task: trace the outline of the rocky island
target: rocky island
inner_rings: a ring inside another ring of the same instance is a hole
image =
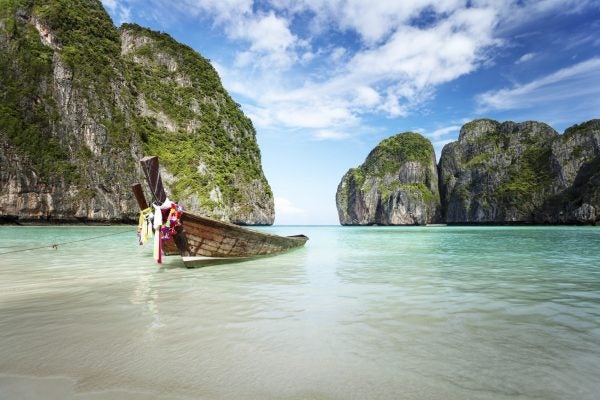
[[[337,189],[336,199],[339,216],[341,225],[405,225],[433,223],[440,219],[441,212],[435,155],[431,142],[419,134],[406,132],[384,140],[370,152],[365,162],[357,168],[350,169],[344,176]]]
[[[596,224],[600,222],[600,120],[592,120],[569,128],[561,135],[546,124],[532,121],[519,123],[479,119],[466,124],[462,127],[457,141],[448,144],[444,147],[435,173],[420,173],[409,176],[406,172],[406,153],[412,151],[412,143],[398,141],[393,153],[388,151],[387,158],[391,157],[398,168],[387,169],[383,168],[390,161],[378,162],[382,144],[404,135],[387,139],[375,148],[361,167],[348,171],[339,185],[336,198],[340,222],[344,225],[399,225],[437,223],[460,224]],[[401,188],[415,187],[429,188],[414,196],[408,196]],[[432,148],[428,140],[420,136],[422,147]],[[419,164],[420,171],[432,171],[433,160],[429,167]],[[439,182],[439,201],[437,196],[438,190],[430,185]]]
[[[99,221],[113,222],[135,220],[139,210],[130,192],[130,183],[142,179],[138,161],[146,153],[160,156],[169,194],[186,206],[188,210],[224,221],[248,225],[272,224],[274,219],[273,195],[262,170],[260,154],[253,125],[223,88],[217,73],[208,60],[187,46],[178,43],[168,35],[130,24],[116,28],[98,0],[50,1],[17,1],[4,2],[0,13],[0,196],[0,221],[41,221],[54,222]]]

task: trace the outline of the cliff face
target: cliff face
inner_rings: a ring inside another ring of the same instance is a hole
[[[442,152],[439,165],[440,189],[445,219],[449,223],[593,223],[600,220],[599,182],[600,178],[599,169],[599,122],[595,120],[569,129],[561,136],[546,124],[535,122],[513,123],[488,120],[476,120],[462,127],[458,141],[446,145]]]
[[[37,2],[7,1],[0,11],[0,87],[0,216],[5,218],[73,220],[116,220],[133,218],[137,210],[128,192],[130,183],[137,179],[135,160],[142,154],[140,142],[133,131],[117,129],[109,122],[128,119],[130,110],[126,106],[129,91],[119,61],[119,35],[102,8],[97,2]],[[85,20],[81,19],[79,13],[86,6]]]
[[[130,183],[142,179],[137,160],[144,154],[158,154],[161,160],[171,198],[178,200],[190,210],[231,222],[245,224],[271,224],[274,218],[272,193],[262,171],[254,128],[222,87],[218,76],[208,61],[188,47],[178,44],[168,36],[130,25],[117,31],[98,0],[48,1],[4,0],[0,12],[0,218],[30,220],[93,220],[110,221],[136,219],[138,208],[130,192]]]
[[[545,124],[534,122],[515,123],[511,122],[500,123],[489,120],[476,120],[462,127],[458,141],[445,146],[440,159],[439,168],[441,184],[440,190],[447,223],[476,223],[534,222],[534,211],[540,207],[550,192],[552,180],[549,161],[552,141],[558,137],[558,133]]]
[[[138,125],[141,129],[145,152],[158,155],[164,168],[163,174],[168,192],[194,212],[239,224],[272,224],[274,219],[274,205],[272,193],[261,167],[261,157],[252,123],[243,113],[223,88],[217,73],[207,60],[191,49],[176,42],[168,35],[154,32],[136,25],[126,24],[120,28],[122,57],[127,64],[126,75],[136,90],[135,107]]]
[[[571,224],[575,223],[594,224],[600,222],[600,120],[593,120],[572,127],[551,144],[550,164],[553,175],[552,192],[535,216],[536,222],[541,223],[566,223]]]
[[[436,222],[440,219],[440,205],[435,157],[432,145],[428,140],[418,134],[407,132],[384,140],[369,154],[365,162],[357,168],[350,169],[341,180],[336,193],[336,202],[341,225],[403,225],[424,224]]]
[[[427,139],[412,133],[401,134],[382,141],[369,155],[364,164],[347,172],[338,187],[336,199],[341,225],[398,225],[443,222],[453,224],[600,224],[600,120],[592,120],[569,128],[561,136],[546,124],[537,122],[499,122],[482,118],[462,126],[458,140],[445,145],[436,171],[433,148]]]

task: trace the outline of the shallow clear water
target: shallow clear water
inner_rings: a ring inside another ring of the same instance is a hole
[[[186,270],[177,258],[169,257],[162,267],[153,262],[150,248],[138,247],[132,226],[105,227],[0,227],[0,253],[111,234],[116,235],[24,252],[0,254],[0,399],[503,399],[597,399],[600,392],[600,228],[587,227],[460,227],[360,228],[338,227],[272,227],[264,230],[282,234],[305,233],[311,238],[306,247],[278,256],[233,264]]]

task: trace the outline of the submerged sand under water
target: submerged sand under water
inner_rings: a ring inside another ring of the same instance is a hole
[[[22,248],[72,241],[115,233],[111,236],[32,251],[0,254],[0,399],[497,399],[596,399],[600,389],[600,229],[591,227],[422,227],[418,228],[276,227],[263,230],[284,234],[305,233],[311,238],[306,247],[276,257],[188,270],[175,257],[158,267],[151,258],[151,250],[136,245],[135,228],[120,227],[0,227],[0,253]]]

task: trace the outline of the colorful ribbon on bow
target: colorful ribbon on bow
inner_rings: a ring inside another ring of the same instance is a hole
[[[177,234],[176,228],[181,225],[181,218],[183,210],[181,206],[167,199],[161,206],[154,205],[140,212],[138,228],[137,232],[139,244],[143,246],[148,240],[154,236],[153,247],[153,257],[159,264],[162,263],[162,240],[168,240],[173,236]]]
[[[140,210],[139,222],[137,232],[139,244],[143,245],[147,242],[148,238],[152,237],[153,234],[152,223],[153,216],[152,209],[149,207],[141,211]]]

